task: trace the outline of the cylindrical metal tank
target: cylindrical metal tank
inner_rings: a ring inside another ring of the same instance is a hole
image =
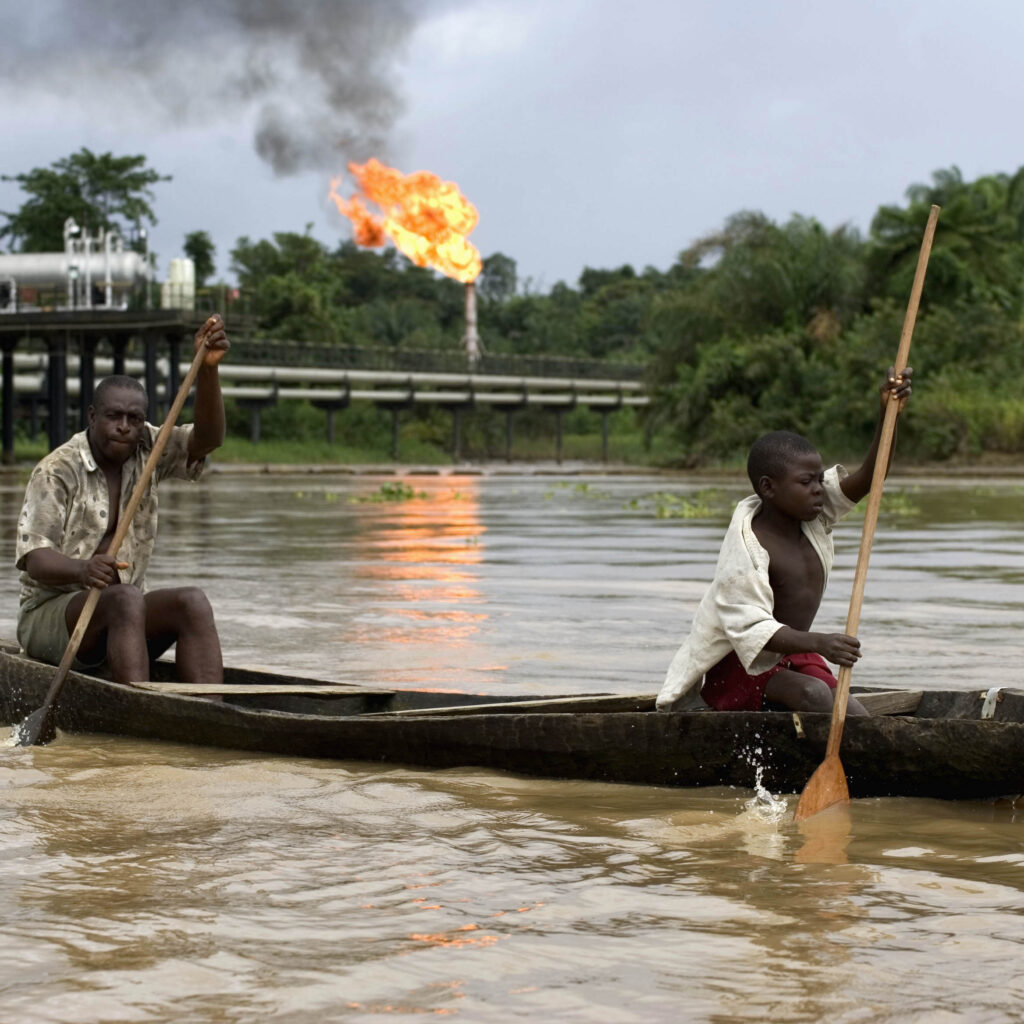
[[[14,279],[19,287],[59,287],[67,284],[70,266],[77,267],[78,277],[84,279],[88,268],[88,275],[95,285],[103,285],[107,279],[108,260],[110,280],[113,285],[132,285],[146,279],[146,268],[143,255],[132,251],[114,251],[108,255],[102,252],[89,254],[42,253],[0,254],[0,279]]]

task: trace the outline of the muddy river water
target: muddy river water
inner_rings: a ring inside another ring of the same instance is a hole
[[[63,736],[48,748],[0,748],[0,1022],[400,1021],[447,1015],[467,1021],[1019,1021],[1024,1008],[1024,812],[1009,801],[958,803],[900,798],[854,801],[835,856],[807,856],[812,843],[791,822],[795,796],[726,789],[682,790],[531,779],[473,769],[442,771],[268,757],[93,736]],[[521,473],[404,476],[210,473],[201,484],[162,488],[160,535],[150,585],[200,581],[214,601],[227,661],[347,682],[496,693],[655,692],[711,573],[731,503],[746,493],[740,480]],[[875,541],[860,632],[865,652],[854,681],[920,687],[1018,686],[1024,637],[1024,480],[892,480]],[[837,563],[816,625],[842,630],[859,539],[858,517],[837,527]],[[0,477],[0,528],[9,566],[24,478]],[[13,568],[0,580],[0,634],[13,637],[18,585]]]

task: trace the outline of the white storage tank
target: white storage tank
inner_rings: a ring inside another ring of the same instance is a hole
[[[170,261],[169,277],[161,286],[161,308],[168,309],[182,309],[193,310],[195,305],[195,273],[193,261],[189,258],[177,258]]]
[[[0,279],[8,281],[13,279],[19,288],[62,288],[66,286],[70,271],[74,268],[79,279],[90,278],[95,285],[104,286],[108,279],[112,285],[120,287],[136,285],[146,281],[146,268],[144,255],[131,251],[121,250],[107,254],[103,252],[69,254],[65,252],[0,254]]]

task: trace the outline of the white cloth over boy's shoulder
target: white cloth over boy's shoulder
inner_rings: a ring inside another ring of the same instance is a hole
[[[764,647],[783,625],[773,617],[774,597],[769,580],[769,556],[753,532],[752,520],[761,507],[761,499],[754,494],[738,503],[722,544],[713,580],[695,612],[692,629],[673,659],[655,705],[661,711],[675,710],[698,687],[707,671],[734,650],[748,673],[755,676],[772,668],[782,656]],[[801,523],[802,529],[821,560],[826,584],[834,559],[832,527],[856,505],[843,492],[839,483],[848,473],[838,464],[825,472],[823,509],[815,519]]]

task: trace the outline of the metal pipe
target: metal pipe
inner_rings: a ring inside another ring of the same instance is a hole
[[[470,368],[474,367],[480,359],[481,347],[477,324],[477,310],[475,282],[466,282],[465,289],[465,329],[464,342]]]

